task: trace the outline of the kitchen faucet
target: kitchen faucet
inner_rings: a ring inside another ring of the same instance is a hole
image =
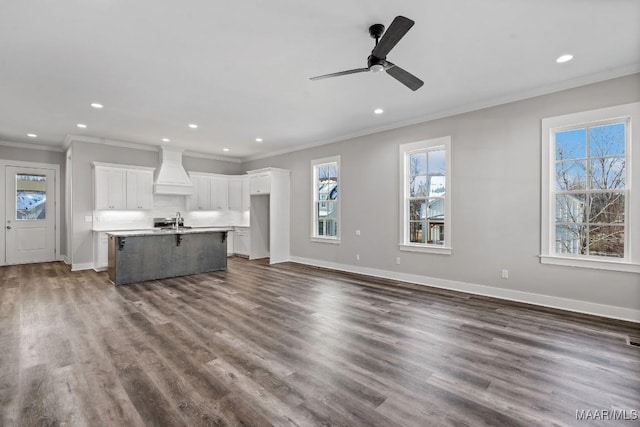
[[[175,229],[178,230],[179,228],[179,224],[181,220],[183,220],[182,216],[181,218],[181,213],[179,211],[176,213],[175,222]]]

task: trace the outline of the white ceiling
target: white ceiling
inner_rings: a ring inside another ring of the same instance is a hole
[[[385,0],[266,0],[222,1],[200,0],[170,1],[146,0],[3,0],[0,4],[0,140],[61,146],[68,133],[158,146],[164,136],[181,149],[247,159],[333,141],[459,112],[640,71],[640,1],[636,0]],[[310,82],[312,76],[365,66],[374,42],[368,35],[368,27],[376,22],[388,26],[396,15],[403,15],[417,22],[387,58],[424,80],[424,86],[414,93],[384,73],[366,73]],[[563,53],[574,54],[574,61],[560,65],[554,60]],[[95,111],[89,103],[101,102],[106,108]],[[371,113],[377,107],[386,110],[381,116]],[[187,128],[188,123],[198,123],[197,131]],[[77,129],[76,123],[87,123],[87,129]],[[38,138],[27,138],[26,133],[37,133]]]

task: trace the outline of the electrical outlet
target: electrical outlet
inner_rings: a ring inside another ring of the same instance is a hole
[[[359,236],[361,235],[361,231],[358,229],[359,230],[355,230],[355,235]]]
[[[85,222],[92,222],[93,219],[92,216],[85,216]]]
[[[502,279],[508,279],[509,277],[509,271],[505,269],[504,268],[501,272],[501,275]]]
[[[401,264],[401,260],[400,257],[396,257],[396,263],[397,265]]]
[[[360,259],[360,255],[358,254],[356,254],[356,260],[359,261]]]

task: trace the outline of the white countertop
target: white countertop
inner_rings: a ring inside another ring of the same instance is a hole
[[[110,235],[122,237],[145,236],[161,235],[182,234],[213,233],[211,232],[224,232],[233,231],[235,227],[195,227],[193,228],[180,228],[179,230],[171,229],[164,230],[156,228],[156,229],[127,230],[121,231],[107,231],[106,233]]]

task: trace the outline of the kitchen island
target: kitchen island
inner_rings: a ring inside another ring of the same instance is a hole
[[[233,228],[209,227],[207,228],[185,228],[166,230],[154,229],[111,232],[107,233],[109,241],[108,246],[108,274],[111,281],[117,285],[150,280],[194,274],[226,269],[227,263],[227,232]]]

